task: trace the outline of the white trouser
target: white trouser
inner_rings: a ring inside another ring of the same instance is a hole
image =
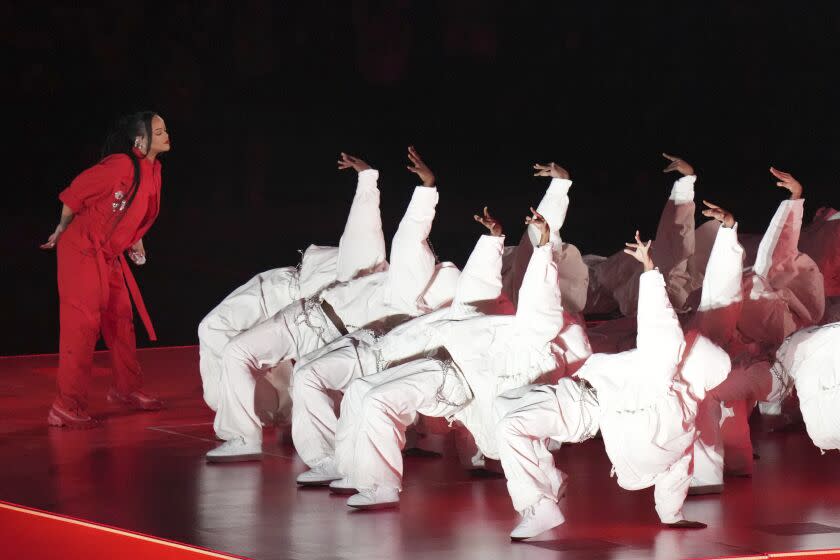
[[[271,318],[233,339],[224,349],[222,361],[221,390],[214,426],[217,436],[224,440],[242,437],[247,441],[256,443],[262,440],[261,424],[254,408],[255,377],[285,360],[296,360],[339,337],[339,332],[318,304],[310,305],[303,300],[298,300],[277,313]]]
[[[498,452],[507,480],[507,486],[515,509],[520,512],[546,498],[556,502],[559,498],[558,493],[567,475],[554,466],[554,459],[547,446],[550,439],[562,443],[578,442],[593,437],[599,428],[599,406],[593,390],[585,388],[575,380],[565,377],[556,385],[528,386],[505,393],[498,397],[494,404],[496,415],[501,417],[496,426]]]
[[[208,406],[215,411],[218,407],[222,355],[224,348],[231,339],[270,317],[298,298],[296,285],[297,269],[293,267],[285,267],[270,270],[257,275],[231,293],[201,321],[198,328],[200,367],[204,398]]]
[[[367,372],[375,372],[375,357],[367,345],[347,337],[341,337],[327,353],[318,355],[315,359],[309,360],[305,358],[297,364],[293,373],[290,391],[293,403],[292,412],[292,437],[296,450],[301,458],[308,466],[313,467],[335,456],[335,441],[338,422],[335,412],[335,404],[329,393],[330,390],[344,392],[353,380],[363,376]]]
[[[800,406],[808,435],[816,446],[822,450],[840,449],[840,387],[836,386],[823,390],[806,401],[800,401]]]
[[[351,383],[343,398],[336,436],[336,463],[339,471],[357,489],[381,487],[401,489],[403,466],[401,450],[405,446],[405,428],[414,421],[418,413],[435,417],[450,417],[460,410],[471,398],[471,392],[465,385],[455,366],[439,360],[424,358],[385,370],[380,373],[360,378]]]
[[[710,391],[699,405],[696,420],[696,427],[699,435],[694,446],[694,468],[691,487],[723,484],[724,469],[731,473],[749,475],[753,469],[753,451],[748,420],[755,403],[769,393],[772,382],[770,370],[762,364],[748,368],[736,367],[731,370],[726,380]]]

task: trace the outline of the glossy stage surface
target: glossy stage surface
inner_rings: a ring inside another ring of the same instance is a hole
[[[0,500],[256,559],[401,559],[416,558],[477,559],[646,559],[705,558],[840,547],[840,453],[820,454],[803,431],[753,432],[758,460],[753,478],[728,478],[723,495],[689,498],[684,510],[689,518],[708,522],[708,529],[689,531],[661,530],[654,511],[651,491],[630,492],[620,489],[610,475],[610,464],[599,440],[564,447],[557,454],[558,463],[571,477],[568,496],[560,503],[568,522],[535,540],[512,544],[507,536],[517,520],[501,478],[474,477],[461,469],[450,448],[443,458],[407,457],[402,503],[399,511],[361,512],[345,507],[345,499],[318,489],[299,489],[293,480],[305,468],[289,443],[277,443],[277,429],[266,433],[266,456],[262,462],[221,465],[206,465],[203,454],[214,446],[211,415],[201,400],[197,347],[141,350],[147,388],[166,399],[167,410],[153,413],[125,412],[105,403],[108,384],[107,354],[97,354],[96,380],[91,394],[92,412],[104,420],[103,427],[87,431],[66,431],[46,426],[46,414],[54,393],[56,355],[0,359]]]

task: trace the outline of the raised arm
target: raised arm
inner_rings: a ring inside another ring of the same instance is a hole
[[[550,240],[550,226],[543,216],[531,207],[532,215],[526,218],[526,224],[536,227],[540,232],[540,239],[538,245],[534,250],[525,273],[520,290],[515,323],[517,332],[543,342],[547,342],[555,338],[564,326],[564,313],[558,277],[558,270],[552,255],[552,244]]]
[[[475,306],[484,312],[491,313],[495,311],[502,293],[502,279],[501,272],[505,238],[501,224],[493,217],[485,206],[481,215],[474,215],[474,219],[488,229],[488,234],[482,235],[477,242],[459,277],[452,305],[452,313],[458,313],[463,311],[463,307],[468,305]]]
[[[386,261],[386,251],[380,211],[380,193],[377,187],[379,172],[360,159],[342,152],[338,164],[338,169],[354,169],[358,174],[357,188],[350,209],[344,231],[340,239],[337,266],[337,280],[344,281],[375,271],[383,267]]]
[[[745,283],[745,290],[749,292],[749,297],[744,300],[739,329],[752,339],[777,343],[798,328],[818,323],[825,312],[825,290],[823,276],[813,259],[797,250],[803,213],[802,186],[791,175],[771,168],[771,171],[778,180],[777,185],[790,191],[792,196],[781,203],[759,245],[752,276]]]
[[[572,184],[569,172],[554,162],[545,165],[534,164],[534,176],[551,177],[551,181],[545,194],[537,207],[536,211],[546,219],[550,229],[550,241],[554,242],[560,240],[560,231],[565,221],[569,204],[569,190]],[[539,242],[541,233],[534,225],[529,225],[526,232],[532,247],[536,247]]]
[[[637,319],[637,349],[645,355],[647,360],[662,363],[665,368],[677,366],[684,341],[683,333],[667,293],[665,281],[661,273],[655,269],[650,252],[651,242],[642,242],[637,231],[635,235],[635,242],[626,244],[625,252],[643,264],[644,271],[639,280],[639,293]]]
[[[720,346],[726,347],[734,334],[740,310],[740,303],[742,299],[742,275],[744,256],[744,248],[738,243],[737,224],[732,214],[716,205],[704,200],[703,204],[707,207],[702,214],[720,223],[708,261],[702,287],[700,304],[691,326]]]
[[[428,239],[435,214],[435,209],[439,198],[434,175],[413,147],[408,148],[408,157],[412,164],[407,168],[421,178],[422,185],[415,188],[412,198],[392,240],[386,298],[393,304],[397,304],[412,309],[416,307],[435,270],[435,257],[428,243]]]
[[[664,173],[676,172],[681,175],[673,184],[670,196],[663,209],[657,229],[655,241],[657,264],[665,279],[668,292],[674,306],[682,310],[689,295],[697,287],[692,280],[693,273],[688,270],[689,261],[694,252],[694,186],[696,179],[693,167],[682,158],[664,153],[662,154],[670,163],[663,169]]]
[[[759,277],[768,278],[773,268],[797,256],[798,252],[798,245],[802,222],[804,207],[803,190],[801,184],[788,173],[782,172],[771,167],[770,171],[778,179],[777,186],[787,189],[791,192],[790,198],[780,204],[769,225],[759,245],[756,261],[753,270]]]
[[[550,240],[554,248],[555,262],[564,267],[560,271],[560,283],[569,293],[564,292],[564,298],[575,302],[576,312],[585,306],[586,292],[588,284],[588,271],[575,247],[563,245],[560,234],[569,206],[569,190],[572,184],[568,171],[554,162],[547,164],[533,164],[534,176],[550,177],[551,181],[536,211],[544,217],[550,228]],[[541,233],[534,225],[529,225],[516,248],[512,268],[504,275],[505,291],[514,303],[518,302],[519,290],[534,247],[538,245]]]

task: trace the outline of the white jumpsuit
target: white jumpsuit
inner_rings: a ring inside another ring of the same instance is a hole
[[[531,383],[542,377],[555,378],[578,366],[590,352],[584,331],[579,325],[566,323],[570,316],[563,312],[558,285],[557,268],[552,259],[552,247],[550,243],[534,250],[519,292],[519,302],[515,315],[484,315],[477,311],[437,322],[433,327],[448,355],[411,361],[378,374],[357,379],[350,385],[343,399],[337,433],[336,456],[338,471],[358,490],[380,487],[400,489],[403,465],[400,450],[404,444],[405,427],[419,414],[460,420],[472,434],[480,450],[488,457],[497,457],[492,409],[493,399],[502,392]]]
[[[214,424],[217,436],[225,440],[241,437],[248,443],[260,443],[262,435],[260,424],[253,407],[254,376],[285,360],[296,360],[329,344],[344,334],[364,327],[384,330],[393,325],[448,304],[452,299],[459,272],[450,262],[436,265],[434,256],[427,242],[438,198],[437,189],[433,187],[417,187],[392,242],[390,264],[387,271],[376,272],[352,279],[339,277],[337,283],[324,289],[315,297],[296,301],[259,325],[233,339],[223,351],[222,392]]]
[[[804,201],[800,200],[783,200],[758,246],[755,265],[741,274],[744,250],[738,243],[736,229],[720,228],[704,279],[701,305],[690,324],[728,351],[733,360],[733,369],[725,382],[709,392],[698,413],[697,423],[700,434],[695,451],[695,470],[692,486],[719,485],[723,483],[724,463],[727,471],[736,474],[752,474],[753,453],[748,422],[749,415],[756,401],[775,401],[773,407],[762,406],[762,410],[776,410],[781,387],[778,379],[772,376],[764,356],[795,328],[817,322],[823,311],[823,276],[809,256],[798,251]]]

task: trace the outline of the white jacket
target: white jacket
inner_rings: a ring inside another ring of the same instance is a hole
[[[552,258],[552,242],[534,249],[519,292],[519,302],[514,314],[483,314],[477,309],[433,324],[440,345],[444,346],[459,370],[473,397],[454,417],[463,423],[472,434],[480,450],[488,457],[498,457],[495,441],[495,417],[493,413],[493,400],[503,392],[532,383],[538,380],[553,381],[577,368],[591,353],[585,330],[564,312],[558,280],[558,269]]]
[[[393,326],[415,316],[432,311],[451,302],[460,272],[452,263],[443,263],[436,265],[434,255],[429,246],[427,240],[435,214],[435,208],[438,201],[438,193],[436,187],[416,187],[404,216],[392,241],[390,264],[387,270],[336,284],[323,290],[318,297],[328,302],[349,331],[361,328],[370,328],[385,332]]]

